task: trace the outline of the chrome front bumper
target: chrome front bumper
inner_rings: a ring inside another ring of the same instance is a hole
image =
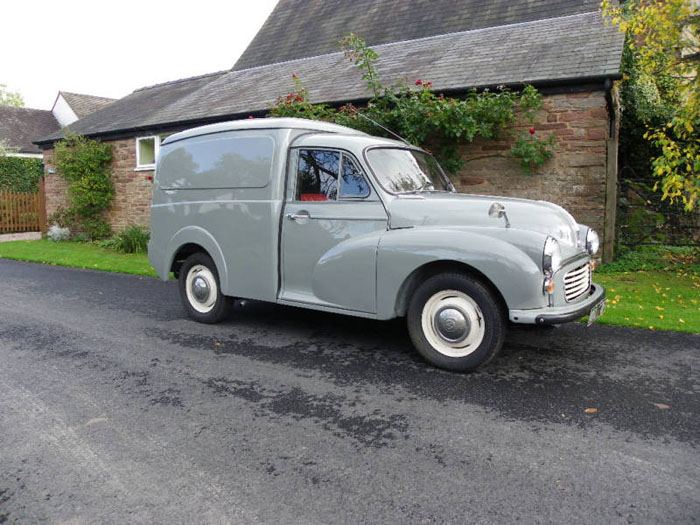
[[[544,325],[559,324],[576,320],[588,314],[599,304],[606,301],[606,293],[604,288],[597,284],[592,284],[590,292],[588,296],[585,300],[572,304],[556,307],[545,307],[536,309],[520,310],[509,310],[509,320],[516,323]]]

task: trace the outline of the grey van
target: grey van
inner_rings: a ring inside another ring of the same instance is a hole
[[[381,320],[406,316],[410,338],[421,355],[433,365],[452,370],[469,371],[491,360],[501,348],[509,322],[542,325],[569,322],[588,315],[590,325],[605,309],[605,289],[592,282],[593,261],[599,242],[595,230],[579,224],[563,208],[547,202],[499,197],[458,194],[431,154],[401,142],[373,136],[337,125],[300,119],[283,118],[245,120],[204,126],[172,135],[162,143],[154,179],[149,260],[163,281],[172,273],[178,278],[181,298],[188,315],[198,322],[216,323],[226,316],[234,298],[245,298]]]

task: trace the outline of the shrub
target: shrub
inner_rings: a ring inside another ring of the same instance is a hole
[[[117,235],[114,247],[117,251],[124,253],[146,253],[149,239],[150,239],[150,232],[146,227],[135,225],[131,225]]]
[[[66,228],[73,224],[77,221],[76,216],[64,207],[60,207],[48,217],[48,223],[54,225],[61,227]]]
[[[117,250],[118,239],[114,237],[109,238],[98,241],[95,241],[94,244],[103,249]]]
[[[614,262],[602,266],[597,272],[603,274],[613,274],[622,272],[651,271],[675,271],[700,275],[700,248],[692,246],[680,247],[661,245],[644,245],[631,249],[623,246],[619,247]]]
[[[69,239],[70,235],[70,230],[67,228],[54,225],[48,231],[47,236],[48,240],[56,242],[65,241]]]
[[[22,193],[35,193],[38,189],[38,181],[43,173],[41,160],[39,159],[16,157],[9,157],[0,155],[0,191],[4,191]]]

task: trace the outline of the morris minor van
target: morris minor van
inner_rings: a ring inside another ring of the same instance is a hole
[[[236,121],[205,126],[172,135],[162,143],[154,177],[149,260],[163,281],[175,274],[185,311],[194,320],[210,324],[225,318],[235,297],[382,320],[406,316],[409,335],[418,352],[431,364],[448,370],[469,371],[490,361],[501,348],[509,323],[544,325],[566,323],[588,315],[591,324],[605,309],[605,289],[592,282],[593,260],[599,244],[595,230],[577,223],[566,210],[549,202],[458,193],[437,162],[426,150],[329,123],[287,118]]]

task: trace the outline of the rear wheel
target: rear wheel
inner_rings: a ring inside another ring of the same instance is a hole
[[[212,259],[205,253],[199,252],[189,256],[182,265],[179,275],[179,289],[182,302],[189,316],[196,321],[204,323],[216,323],[223,319],[230,311],[233,299],[222,294],[220,285],[218,272]]]
[[[467,275],[456,273],[434,275],[418,287],[410,302],[407,319],[409,334],[416,349],[429,362],[437,367],[459,371],[470,371],[488,362],[495,357],[502,346],[506,331],[506,318],[499,303],[488,289],[477,280]]]

